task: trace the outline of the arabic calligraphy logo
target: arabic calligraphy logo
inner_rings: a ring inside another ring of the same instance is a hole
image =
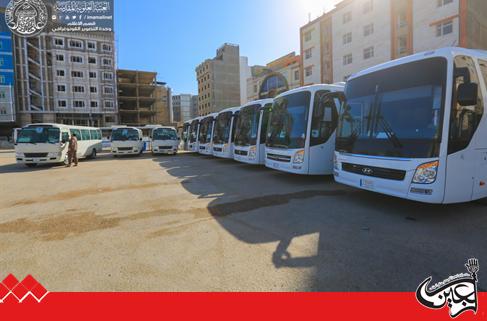
[[[419,302],[427,308],[436,309],[442,309],[447,305],[449,309],[451,318],[455,318],[466,311],[472,311],[476,314],[478,307],[477,284],[477,274],[479,270],[479,264],[477,259],[469,259],[465,265],[469,274],[463,273],[452,276],[442,282],[429,287],[432,277],[427,278],[419,287],[416,293],[416,297]]]
[[[47,25],[48,19],[48,15],[46,6],[42,0],[11,0],[5,10],[5,17],[7,25],[14,34],[25,37],[37,35],[43,31]]]

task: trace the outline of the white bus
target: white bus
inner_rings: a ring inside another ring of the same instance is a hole
[[[180,141],[178,135],[177,130],[173,127],[161,126],[152,130],[151,136],[152,154],[171,154],[176,155],[178,151]]]
[[[235,137],[234,158],[237,161],[249,164],[265,164],[265,143],[266,139],[268,122],[273,102],[273,99],[264,99],[248,103],[241,108],[239,118],[237,124]]]
[[[305,175],[333,175],[333,159],[335,147],[335,135],[338,118],[338,110],[344,98],[342,85],[314,85],[292,90],[280,95],[274,100],[267,132],[265,165],[270,168],[291,173]]]
[[[181,140],[181,148],[185,151],[189,151],[189,141],[191,126],[191,120],[189,121],[184,122],[182,129]]]
[[[111,151],[113,156],[116,157],[122,155],[141,155],[144,149],[143,133],[141,129],[133,127],[120,127],[112,129],[111,140]]]
[[[202,118],[200,125],[198,150],[200,154],[205,155],[212,155],[213,137],[214,127],[216,116],[219,114],[214,113],[206,116]]]
[[[73,134],[77,134],[78,146],[77,154],[78,158],[95,158],[102,149],[102,134],[100,129],[89,127],[72,126],[59,124],[32,124],[23,128],[19,131],[15,146],[16,158],[17,163],[33,167],[39,164],[58,163],[68,163],[68,141]]]
[[[200,123],[202,118],[201,117],[197,117],[191,121],[191,124],[189,132],[188,147],[189,151],[194,152],[198,152],[199,150],[199,141]]]
[[[487,117],[485,108],[487,99],[487,52],[456,48],[444,48],[434,51],[417,54],[371,68],[352,76],[346,86],[347,101],[341,109],[337,140],[335,166],[335,178],[337,182],[380,193],[427,203],[445,204],[471,201],[487,197]]]
[[[216,118],[213,139],[213,155],[220,158],[233,159],[234,139],[235,134],[235,130],[239,113],[240,107],[232,107],[224,110],[220,112]]]

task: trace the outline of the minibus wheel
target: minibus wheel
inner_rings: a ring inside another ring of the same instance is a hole
[[[90,159],[95,159],[97,157],[97,153],[96,149],[93,149],[90,156]]]

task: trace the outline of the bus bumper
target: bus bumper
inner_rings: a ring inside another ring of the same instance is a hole
[[[249,155],[250,147],[235,147],[234,152],[234,157],[233,155],[234,160],[240,162],[253,165],[259,165],[261,164],[259,160],[260,159],[257,148],[254,155]]]
[[[232,159],[233,157],[233,153],[229,145],[214,145],[213,148],[213,156],[220,158],[227,159]]]
[[[212,150],[212,149],[211,145],[205,144],[207,145],[199,145],[199,150],[198,152],[203,155],[207,155],[208,156],[213,155]]]

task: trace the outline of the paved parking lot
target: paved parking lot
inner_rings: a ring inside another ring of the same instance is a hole
[[[15,273],[19,278],[31,273],[52,291],[414,291],[421,281],[432,274],[436,283],[451,275],[465,271],[464,264],[467,258],[475,257],[480,260],[480,290],[487,290],[487,277],[482,277],[483,264],[487,267],[487,206],[477,203],[448,206],[436,206],[419,204],[340,186],[330,177],[298,177],[238,163],[190,154],[155,157],[147,155],[137,158],[113,158],[109,155],[101,155],[97,160],[81,162],[79,167],[69,169],[59,166],[30,169],[15,164],[12,152],[0,151],[0,265],[2,274]]]

